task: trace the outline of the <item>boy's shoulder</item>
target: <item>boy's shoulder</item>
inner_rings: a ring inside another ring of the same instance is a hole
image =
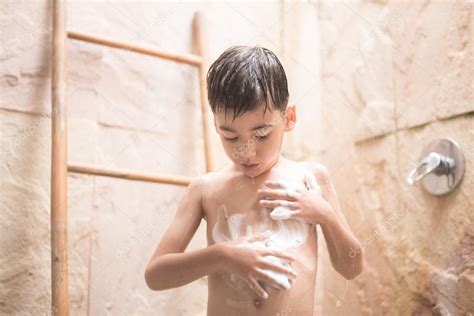
[[[311,161],[301,161],[300,163],[314,175],[318,181],[319,182],[323,181],[324,182],[328,180],[330,176],[330,173],[328,168],[323,164],[319,162]]]
[[[195,189],[201,189],[206,186],[211,182],[212,176],[211,174],[214,172],[210,172],[208,173],[207,173],[195,176],[192,178],[189,184],[189,187]]]
[[[213,171],[202,174],[194,177],[191,181],[190,186],[197,188],[208,188],[222,182],[223,181],[231,179],[234,174],[229,168],[225,167],[217,171]]]
[[[235,175],[235,173],[228,169],[221,169],[221,170],[209,172],[194,177],[191,181],[189,186],[190,190],[194,191],[199,196],[204,212],[203,218],[207,220],[206,210],[206,206],[212,196],[219,196],[222,192],[230,189],[235,181],[231,181]]]

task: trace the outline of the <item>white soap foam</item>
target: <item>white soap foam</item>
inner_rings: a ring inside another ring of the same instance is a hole
[[[305,182],[307,183],[309,191],[310,190],[315,190],[321,192],[321,189],[313,173],[308,171],[306,172],[305,173]]]
[[[271,235],[262,241],[256,241],[249,244],[250,247],[259,248],[267,248],[279,250],[285,250],[299,246],[305,242],[309,234],[309,224],[297,219],[292,219],[284,221],[273,221],[273,225],[260,225],[257,232],[263,232],[267,230],[271,230]],[[212,232],[212,236],[215,243],[229,241],[244,236],[252,236],[252,227],[246,224],[246,215],[241,213],[236,213],[227,217],[227,229],[220,223],[216,223]],[[283,288],[289,288],[292,286],[285,274],[267,269],[266,270]],[[232,274],[230,280],[235,283],[235,286],[240,289],[248,285],[237,276]],[[273,256],[265,256],[269,260],[284,266],[290,266],[289,262]],[[225,207],[221,207],[219,212],[225,212]],[[268,209],[266,212],[266,218],[269,218]]]
[[[289,209],[285,207],[278,207],[273,210],[265,208],[261,208],[261,222],[257,227],[255,233],[263,232],[267,230],[271,230],[271,235],[264,240],[250,243],[249,247],[262,248],[262,247],[281,250],[286,250],[300,246],[307,240],[310,230],[311,225],[300,219],[287,219]],[[253,227],[247,223],[247,215],[243,213],[235,213],[229,216],[224,204],[218,208],[217,215],[217,221],[212,231],[212,237],[215,243],[225,242],[245,236],[249,236],[253,235]],[[225,279],[230,281],[232,287],[244,293],[251,294],[253,291],[244,280],[236,275],[232,274]],[[291,288],[292,285],[286,275],[282,273],[267,269],[266,271],[275,280],[285,288]],[[307,172],[305,179],[309,190],[321,190],[315,179],[313,173]],[[271,256],[265,256],[267,260],[289,267],[290,263],[277,257]],[[298,186],[292,183],[286,182],[282,182],[285,189],[291,192],[295,190]],[[259,280],[266,291],[270,294],[268,284],[262,280]],[[279,214],[284,217],[276,216]]]

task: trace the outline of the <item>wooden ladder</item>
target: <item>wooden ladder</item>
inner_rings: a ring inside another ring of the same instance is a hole
[[[214,160],[212,147],[207,99],[207,93],[205,83],[207,68],[205,62],[206,53],[203,44],[205,37],[202,27],[202,17],[198,11],[195,15],[193,21],[193,36],[195,49],[198,54],[176,54],[148,47],[132,45],[128,43],[111,39],[101,38],[94,36],[66,30],[66,2],[59,0],[54,0],[53,7],[52,102],[52,150],[51,173],[51,278],[52,300],[52,314],[68,315],[69,313],[67,231],[67,172],[79,173],[158,183],[186,186],[190,183],[191,178],[183,176],[141,173],[128,170],[104,168],[93,165],[67,162],[67,108],[66,104],[67,54],[67,39],[73,39],[119,49],[125,49],[141,54],[152,56],[190,65],[199,68],[200,94],[206,168],[207,172],[214,170]]]

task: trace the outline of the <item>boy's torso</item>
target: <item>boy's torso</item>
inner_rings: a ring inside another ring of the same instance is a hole
[[[272,209],[266,209],[260,206],[257,190],[265,187],[264,182],[268,180],[281,180],[304,185],[304,174],[310,171],[302,164],[284,159],[285,161],[264,174],[254,179],[229,168],[210,174],[206,193],[202,200],[202,204],[207,225],[207,240],[209,245],[229,239],[234,239],[244,235],[254,234],[269,229],[279,236],[288,236],[289,242],[302,241],[289,246],[285,244],[286,250],[291,253],[298,259],[291,265],[298,274],[296,281],[292,288],[288,290],[279,290],[264,284],[265,289],[270,296],[266,299],[262,299],[241,279],[226,273],[218,273],[208,276],[208,315],[272,315],[292,312],[296,315],[312,315],[315,279],[317,268],[317,232],[314,225],[295,220],[281,221],[274,221],[268,216]],[[223,217],[223,206],[225,207],[227,218]],[[222,229],[225,218],[225,230]],[[231,224],[227,226],[229,219]]]

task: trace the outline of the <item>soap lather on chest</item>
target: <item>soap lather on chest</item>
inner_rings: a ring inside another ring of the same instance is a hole
[[[218,209],[216,223],[212,231],[212,237],[215,243],[223,242],[233,240],[245,236],[249,236],[253,234],[269,230],[273,233],[263,241],[252,242],[251,246],[257,248],[263,247],[284,250],[302,245],[307,240],[310,230],[309,224],[299,219],[289,219],[288,215],[289,209],[285,207],[277,207],[273,210],[265,208],[261,208],[261,221],[256,225],[249,225],[247,214],[236,212],[229,216],[225,205],[221,205]],[[284,288],[290,288],[294,284],[291,284],[286,276],[278,272],[267,270]],[[305,181],[308,189],[320,190],[319,186],[312,175],[305,176]],[[285,190],[295,190],[299,185],[288,182],[281,183]],[[267,256],[269,260],[287,266],[289,263],[273,256]],[[234,275],[232,279],[236,279]]]

